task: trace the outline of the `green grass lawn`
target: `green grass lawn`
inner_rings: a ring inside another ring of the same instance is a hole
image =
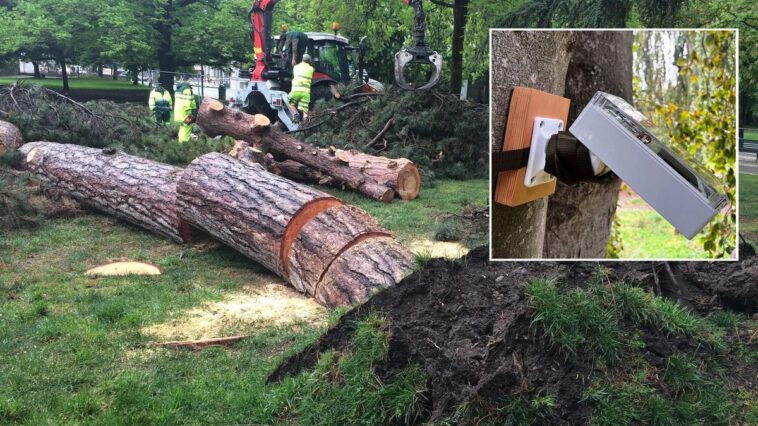
[[[460,213],[465,205],[487,206],[488,188],[488,179],[477,179],[464,181],[446,180],[437,180],[433,187],[423,187],[418,198],[409,202],[398,200],[388,204],[376,202],[354,192],[337,190],[332,188],[320,188],[351,204],[357,205],[367,211],[378,220],[384,226],[391,230],[400,241],[407,243],[419,240],[432,240],[434,236],[440,217],[446,213]]]
[[[315,302],[281,285],[281,279],[231,249],[210,243],[186,248],[112,218],[93,214],[80,217],[42,221],[36,228],[0,233],[0,423],[55,424],[87,423],[102,424],[273,424],[316,417],[319,412],[305,409],[313,403],[330,412],[330,397],[348,401],[364,395],[376,406],[342,404],[343,416],[357,415],[352,409],[378,416],[404,415],[417,409],[417,388],[426,382],[414,366],[392,383],[379,383],[368,370],[375,358],[344,359],[346,386],[338,386],[319,397],[307,390],[316,385],[316,376],[303,375],[280,386],[265,385],[266,376],[282,358],[316,339],[330,319],[334,320],[342,312],[320,308]],[[436,215],[442,212],[459,212],[465,202],[486,203],[487,181],[442,181],[432,188],[425,188],[419,200],[382,204],[337,191],[341,197],[364,206],[401,239],[432,238]],[[199,332],[191,328],[225,309],[255,309],[255,303],[242,303],[251,297],[266,301],[272,306],[290,305],[294,308],[276,318],[299,314],[295,309],[312,311],[315,320],[298,320],[282,325],[268,317],[244,322],[223,317],[215,337],[249,333],[252,336],[229,348],[209,348],[201,351],[155,348],[151,342],[189,338]],[[84,277],[83,272],[94,266],[114,260],[145,261],[159,265],[165,271],[161,276],[94,278]],[[371,334],[368,344],[386,348],[381,333]],[[382,354],[371,348],[368,352],[378,357]],[[165,330],[156,337],[152,330]],[[182,335],[170,335],[180,329]]]
[[[707,259],[707,253],[703,250],[702,245],[696,239],[688,240],[682,235],[677,233],[674,227],[670,224],[659,214],[653,210],[635,209],[620,209],[617,214],[621,222],[621,233],[623,245],[623,249],[620,254],[620,258],[625,259]]]
[[[744,134],[744,138],[750,140],[758,140],[758,130],[745,130]]]
[[[758,245],[758,175],[746,174],[739,174],[739,218],[740,234],[754,243],[754,245]]]
[[[71,77],[69,80],[70,89],[93,90],[150,90],[145,86],[139,85],[133,86],[131,82],[123,80],[113,80],[109,78],[79,78]],[[27,83],[41,85],[48,88],[55,89],[62,89],[63,85],[62,79],[58,78],[48,78],[40,79],[24,76],[14,76],[10,77],[0,77],[0,85],[14,84],[20,79]]]

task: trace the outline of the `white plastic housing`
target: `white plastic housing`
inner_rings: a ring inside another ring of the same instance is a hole
[[[563,120],[538,117],[535,117],[533,125],[532,136],[527,167],[525,175],[524,184],[527,187],[532,187],[553,181],[556,178],[544,171],[546,160],[546,150],[548,142],[552,136],[562,130],[564,125]]]
[[[645,117],[622,99],[599,91],[572,125],[570,131],[573,135],[688,239],[692,239],[726,204],[727,198],[715,190],[715,178],[697,170],[697,165],[687,163],[659,140],[653,133],[654,127]]]

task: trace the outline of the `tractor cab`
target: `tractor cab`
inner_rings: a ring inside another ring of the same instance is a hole
[[[368,77],[368,73],[363,68],[362,59],[363,43],[357,47],[351,46],[347,37],[324,32],[306,32],[308,39],[305,51],[313,60],[314,73],[311,88],[311,108],[320,100],[338,98],[347,90],[362,92],[376,92],[384,90],[383,84]],[[272,62],[261,81],[252,80],[247,91],[240,99],[241,103],[236,106],[248,113],[258,113],[266,115],[274,122],[279,122],[288,130],[297,130],[298,122],[287,106],[288,94],[291,89],[292,73],[291,58],[284,58],[279,52],[271,54]],[[275,36],[274,45],[278,45],[279,37]]]

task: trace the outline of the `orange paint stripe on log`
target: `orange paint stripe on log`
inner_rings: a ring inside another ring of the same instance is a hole
[[[285,277],[289,276],[289,254],[292,245],[302,229],[307,223],[319,214],[330,208],[343,205],[343,202],[335,198],[320,198],[311,201],[305,204],[292,216],[285,229],[280,248],[280,259]]]

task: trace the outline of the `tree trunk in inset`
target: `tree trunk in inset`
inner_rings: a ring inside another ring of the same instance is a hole
[[[50,142],[32,142],[24,145],[19,149],[26,157],[23,161],[23,167],[39,178],[45,189],[65,194],[85,206],[106,213],[167,237],[178,243],[187,242],[191,233],[190,227],[180,219],[176,207],[176,184],[182,173],[182,169],[118,152]]]
[[[317,297],[318,301],[328,306],[357,303],[382,288],[396,284],[412,267],[412,254],[389,236],[377,222],[361,209],[347,206],[325,193],[280,177],[268,172],[260,165],[243,162],[228,155],[213,153],[197,158],[185,170],[177,188],[178,207],[182,218],[195,225],[286,279],[297,289]],[[358,261],[365,262],[364,266],[353,264]]]
[[[7,150],[19,148],[23,143],[23,136],[19,129],[13,124],[0,120],[0,156]]]
[[[41,78],[41,76],[39,62],[36,61],[32,61],[34,78]]]
[[[374,199],[386,202],[391,201],[395,195],[394,190],[387,186],[381,184],[346,165],[341,164],[325,152],[318,148],[297,139],[267,125],[262,125],[264,116],[258,115],[254,117],[239,111],[231,110],[219,102],[206,97],[200,105],[197,122],[209,136],[227,135],[237,139],[243,140],[258,148],[271,153],[278,159],[291,159],[335,178],[340,184]]]
[[[566,73],[574,43],[574,33],[568,32],[493,31],[491,42],[492,90],[491,94],[492,122],[492,142],[491,151],[501,152],[512,90],[516,86],[526,86],[562,96],[564,92]],[[547,197],[515,207],[510,207],[492,202],[492,251],[495,258],[542,258],[545,235],[545,222],[547,214]]]
[[[605,183],[583,183],[573,186],[558,183],[556,193],[549,197],[546,227],[546,238],[543,252],[544,258],[605,258],[621,183],[618,178]],[[632,103],[632,53],[633,33],[626,31],[576,31],[576,45],[568,67],[564,96],[572,100],[568,123],[573,122],[597,91],[602,91],[622,97]]]

